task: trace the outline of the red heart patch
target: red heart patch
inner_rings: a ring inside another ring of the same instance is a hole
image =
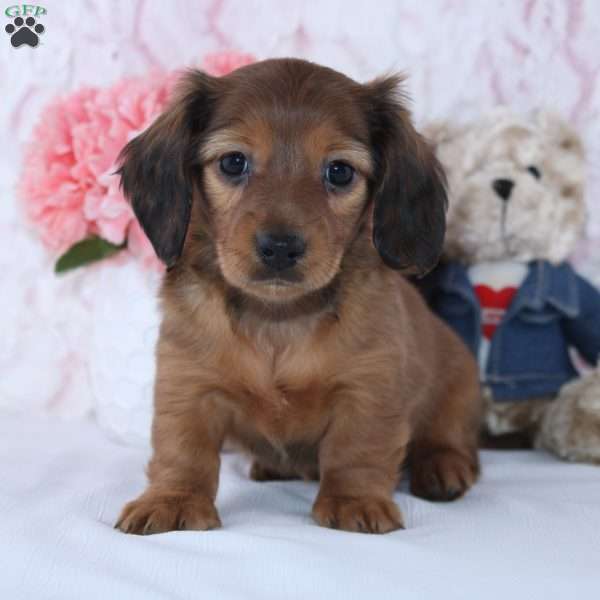
[[[476,285],[474,289],[480,303],[482,310],[482,330],[485,337],[490,341],[514,297],[517,291],[517,287],[508,287],[497,290],[485,285]]]

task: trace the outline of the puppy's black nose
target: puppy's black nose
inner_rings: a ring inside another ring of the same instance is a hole
[[[282,271],[293,267],[304,254],[306,249],[306,243],[302,238],[294,234],[282,234],[260,233],[256,237],[256,246],[258,255],[264,265],[276,271]]]
[[[509,179],[497,179],[492,182],[492,187],[494,190],[500,197],[504,201],[508,201],[515,183]]]

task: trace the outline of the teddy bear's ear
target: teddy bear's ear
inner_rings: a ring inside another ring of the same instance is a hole
[[[470,150],[470,145],[469,128],[465,125],[459,125],[448,120],[438,120],[427,124],[423,129],[423,136],[427,141],[437,157],[444,167],[450,183],[451,184],[454,177],[459,175],[463,168],[468,165],[470,160],[475,156]]]
[[[423,129],[423,135],[434,149],[443,144],[445,144],[457,139],[463,134],[464,128],[445,120],[437,120],[425,125]]]
[[[546,134],[547,140],[557,148],[567,153],[572,153],[579,158],[583,158],[584,154],[583,144],[577,132],[562,118],[554,112],[542,109],[533,113],[534,123]]]

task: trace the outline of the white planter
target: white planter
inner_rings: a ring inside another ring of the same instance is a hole
[[[99,267],[96,272],[97,284],[93,300],[91,342],[89,357],[90,382],[94,399],[96,417],[102,428],[112,437],[124,443],[147,447],[149,442],[152,413],[152,402],[155,367],[155,347],[158,335],[160,321],[157,303],[157,294],[161,278],[159,274],[144,271],[133,261],[119,264],[112,261]]]

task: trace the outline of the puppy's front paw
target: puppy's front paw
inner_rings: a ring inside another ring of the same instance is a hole
[[[371,533],[386,533],[404,527],[401,513],[395,503],[391,500],[375,497],[363,497],[359,498],[328,496],[318,497],[313,507],[312,516],[318,524],[322,526],[354,532]]]
[[[191,494],[163,494],[151,492],[146,492],[137,499],[127,504],[123,509],[115,527],[126,533],[143,535],[166,532],[174,530],[207,530],[222,526],[213,501],[205,497]]]
[[[414,495],[430,500],[439,501],[452,501],[463,495],[476,481],[479,471],[478,463],[476,458],[471,458],[450,449],[437,449],[414,460],[411,466],[411,490]]]

